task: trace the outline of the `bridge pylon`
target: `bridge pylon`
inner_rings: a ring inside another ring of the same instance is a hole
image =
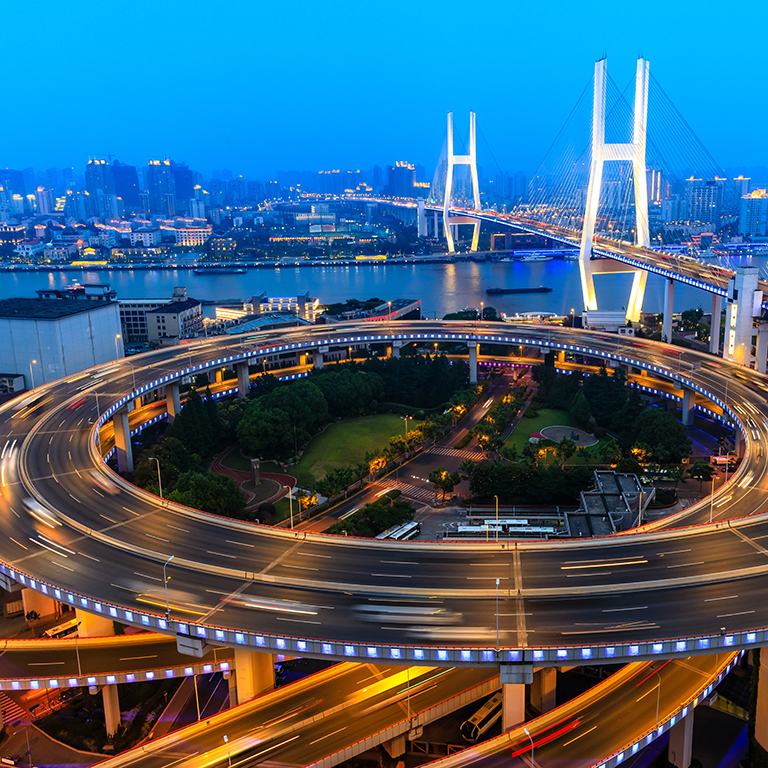
[[[472,184],[474,208],[479,211],[481,207],[480,201],[479,184],[476,157],[476,117],[474,112],[470,112],[469,141],[468,154],[462,155],[454,155],[453,130],[453,122],[452,111],[447,114],[447,163],[443,210],[444,232],[450,254],[455,252],[454,234],[452,228],[459,224],[472,224],[474,229],[471,248],[472,252],[477,251],[480,231],[480,221],[471,217],[449,216],[450,205],[453,183],[453,173],[455,165],[469,165]]]
[[[649,77],[649,62],[643,58],[638,58],[636,74],[632,140],[628,143],[605,143],[606,109],[607,60],[603,58],[595,63],[591,156],[590,171],[579,260],[584,306],[587,310],[597,310],[597,301],[594,284],[594,275],[603,272],[633,272],[634,277],[626,314],[627,319],[634,322],[640,319],[648,272],[643,270],[629,269],[615,262],[592,261],[592,248],[605,162],[616,161],[632,162],[636,222],[635,231],[635,245],[650,247],[646,166],[647,113]]]

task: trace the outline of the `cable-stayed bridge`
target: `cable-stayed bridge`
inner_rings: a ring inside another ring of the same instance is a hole
[[[725,268],[665,249],[665,229],[654,222],[665,196],[680,206],[679,216],[696,223],[698,230],[711,225],[712,231],[733,221],[739,197],[736,190],[652,75],[649,62],[640,57],[633,82],[621,91],[608,75],[606,58],[597,61],[591,83],[586,87],[530,183],[526,202],[519,202],[509,209],[481,199],[478,180],[476,116],[470,112],[468,140],[464,151],[457,150],[452,113],[448,115],[447,133],[427,199],[348,198],[414,209],[420,236],[444,239],[451,253],[459,240],[459,226],[472,225],[471,250],[476,252],[482,223],[540,235],[578,250],[584,310],[598,310],[596,275],[632,272],[632,288],[625,304],[627,320],[640,320],[648,273],[665,277],[663,339],[672,339],[672,311],[675,283],[683,283],[712,294],[711,352],[720,353],[721,310],[726,309],[726,329],[722,356],[765,372],[768,355],[768,325],[763,331],[760,321],[768,296],[768,280],[762,280],[756,267]]]

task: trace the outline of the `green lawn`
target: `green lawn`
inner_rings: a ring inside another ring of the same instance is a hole
[[[569,413],[561,410],[547,408],[539,409],[539,416],[532,418],[522,418],[505,443],[506,448],[514,445],[520,453],[528,442],[531,434],[538,432],[547,427],[556,425],[571,426],[575,425]]]
[[[250,459],[245,458],[240,452],[239,446],[235,446],[226,454],[222,460],[222,464],[227,467],[236,470],[250,472]]]
[[[396,434],[404,433],[405,423],[399,416],[391,414],[380,414],[345,421],[330,425],[323,433],[312,440],[304,452],[296,469],[296,473],[300,485],[305,485],[322,478],[328,472],[334,469],[363,461],[366,453],[379,451],[385,447],[390,437]]]

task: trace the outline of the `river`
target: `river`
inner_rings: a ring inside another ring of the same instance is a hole
[[[444,314],[484,303],[506,313],[541,311],[565,314],[582,309],[578,262],[555,260],[541,263],[506,262],[325,267],[255,268],[244,274],[220,275],[197,275],[190,269],[126,270],[85,270],[81,272],[0,272],[0,298],[34,297],[37,289],[62,287],[71,282],[112,284],[120,299],[170,297],[174,286],[185,286],[190,297],[212,300],[242,300],[266,291],[269,296],[292,296],[309,291],[310,295],[328,303],[354,298],[363,299],[378,297],[385,301],[400,298],[421,299],[423,316],[441,318]],[[621,310],[629,297],[631,274],[600,276],[596,280],[599,307],[605,310]],[[711,307],[711,295],[697,289],[677,284],[675,295],[675,311],[701,306],[707,313]],[[643,310],[650,312],[662,312],[664,281],[659,276],[649,275]],[[553,293],[490,296],[485,293],[487,288],[532,287],[551,286]],[[756,265],[765,259],[754,258],[750,261]]]

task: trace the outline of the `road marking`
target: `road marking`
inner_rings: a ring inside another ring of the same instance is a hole
[[[311,745],[330,737],[343,731],[348,727],[345,726],[331,733],[326,734],[315,740],[310,742],[310,746]]]
[[[755,610],[751,610],[749,611],[745,611],[720,615],[717,616],[717,618],[724,618],[738,616],[751,614],[755,613]]]
[[[636,701],[637,702],[641,701],[641,700],[655,691],[659,688],[661,684],[657,679],[656,683],[658,683],[651,689],[639,697]]]
[[[254,548],[255,545],[249,544],[242,542],[230,540],[224,540],[228,543],[234,544],[251,548]],[[178,529],[181,530],[183,529]]]
[[[655,624],[649,624],[640,626],[633,624],[634,625],[607,629],[599,628],[588,630],[573,630],[561,631],[561,635],[576,635],[609,632],[620,632],[634,630],[659,629],[659,625]]]
[[[145,536],[158,540],[162,541],[166,543],[171,543],[167,539],[147,533],[145,533]]]
[[[190,533],[190,531],[167,523],[167,527],[172,528],[172,529],[187,533]]]
[[[686,553],[691,551],[691,549],[683,549],[681,550],[673,550],[675,551],[657,553],[659,557],[660,556],[669,555],[682,553]]]
[[[96,562],[101,562],[99,559],[87,554],[82,552],[77,553],[81,555]]]
[[[732,596],[727,596],[711,598],[705,599],[704,602],[710,602],[723,600],[732,599],[738,598],[738,595],[730,595]]]
[[[63,661],[57,661],[53,662],[29,662],[27,666],[40,666],[59,665],[63,665],[66,663]]]
[[[412,575],[402,574],[395,574],[375,573],[370,574],[375,577],[394,578],[412,578]]]
[[[212,554],[218,556],[225,557],[231,559],[237,559],[237,556],[208,550],[209,551],[205,551],[209,554]]]
[[[139,572],[134,572],[135,575],[152,580],[158,581],[162,581],[162,579],[161,578],[149,575]]]
[[[100,512],[100,516],[105,519],[112,523],[116,523],[117,521],[101,513]]]
[[[71,572],[74,572],[74,569],[68,567],[62,564],[57,562],[58,561],[51,560],[51,563],[58,566]]]
[[[304,542],[303,540],[297,542],[291,547],[287,549],[279,556],[274,560],[263,568],[259,573],[259,575],[263,575],[267,573],[284,560],[290,557]]]
[[[561,570],[570,570],[594,568],[607,567],[616,567],[648,563],[647,559],[642,559],[640,560],[631,560],[607,561],[595,562],[594,564],[570,565],[561,566]]]
[[[498,578],[498,580],[509,580],[510,577],[506,577],[484,576],[471,576],[467,577],[464,577],[468,580],[493,580]]]
[[[562,745],[564,747],[574,742],[584,736],[588,734],[597,729],[597,726],[595,726],[590,729],[586,731],[572,739]]]
[[[582,577],[609,576],[613,572],[591,572],[593,573],[571,574],[567,574],[566,578]]]
[[[421,563],[409,561],[380,560],[381,563],[399,564],[408,565],[418,565]]]
[[[308,557],[317,557],[327,559],[332,559],[332,556],[328,555],[313,553],[306,552],[301,554],[303,555],[301,556]]]
[[[123,509],[136,516],[140,516],[140,513],[134,511],[124,506],[123,505]]]
[[[617,608],[609,609],[603,609],[603,613],[616,612],[620,612],[636,610],[643,610],[648,608],[648,606],[638,606],[636,607]]]
[[[288,622],[310,624],[319,625],[322,623],[319,621],[307,620],[287,618],[283,617],[277,617],[277,621],[284,621]]]
[[[667,566],[668,569],[671,569],[683,567],[697,566],[698,565],[704,564],[704,561],[698,561],[698,562],[678,564],[672,565]]]
[[[320,569],[316,568],[296,565],[291,565],[285,564],[282,567],[291,569],[295,569],[311,571],[317,571]]]
[[[22,544],[16,540],[12,537],[9,537],[11,541],[12,541],[23,549],[28,550],[28,547]]]
[[[119,661],[138,660],[142,660],[146,659],[157,658],[157,657],[156,653],[155,655],[148,655],[142,656],[128,657],[120,658]]]

